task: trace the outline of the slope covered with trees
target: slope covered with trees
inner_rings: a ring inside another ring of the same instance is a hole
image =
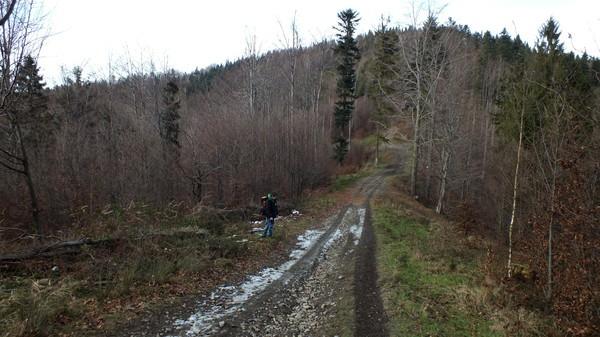
[[[69,222],[63,215],[68,210],[85,206],[93,211],[104,207],[108,204],[125,205],[133,200],[162,205],[174,200],[223,207],[244,205],[270,190],[293,199],[306,189],[317,187],[328,181],[335,167],[331,146],[335,92],[335,62],[332,43],[324,41],[309,47],[300,46],[258,55],[252,50],[238,61],[186,74],[170,71],[158,72],[151,63],[141,64],[126,63],[112,70],[116,75],[108,79],[87,80],[84,69],[78,68],[66,73],[63,83],[52,89],[36,89],[48,100],[43,111],[47,120],[35,119],[49,131],[47,137],[38,132],[39,144],[27,143],[26,148],[31,151],[30,165],[32,182],[36,189],[40,211],[46,224]],[[22,201],[30,198],[20,176],[3,169],[1,176],[0,202],[8,222],[29,222],[30,208]],[[34,134],[34,125],[27,124],[25,132]],[[27,67],[23,67],[20,76],[26,76]]]
[[[486,233],[501,244],[495,253],[505,262],[504,274],[509,278],[524,278],[536,285],[536,297],[549,306],[558,319],[574,335],[592,335],[598,332],[600,318],[597,309],[600,298],[594,279],[600,272],[600,225],[598,181],[600,177],[598,162],[600,156],[599,127],[600,59],[564,52],[558,22],[551,18],[541,26],[538,39],[533,47],[526,46],[517,35],[514,39],[504,30],[499,35],[472,33],[468,28],[451,21],[440,25],[434,12],[421,21],[416,17],[410,26],[394,28],[394,42],[390,42],[389,31],[384,25],[376,35],[376,56],[371,59],[372,67],[371,97],[376,102],[385,101],[392,111],[378,103],[379,110],[406,117],[411,127],[412,157],[410,164],[409,193],[438,212],[463,219],[466,234],[473,232]]]

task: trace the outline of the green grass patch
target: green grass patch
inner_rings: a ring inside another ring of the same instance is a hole
[[[439,225],[425,220],[408,217],[398,208],[390,204],[377,204],[374,208],[374,225],[378,241],[378,267],[384,305],[389,316],[390,336],[476,336],[483,337],[502,336],[501,332],[493,328],[492,323],[479,306],[486,306],[485,299],[476,304],[477,292],[483,290],[478,285],[477,255],[460,252],[447,242],[441,239]]]
[[[340,175],[336,176],[331,187],[332,191],[341,191],[346,189],[352,186],[359,180],[371,174],[373,169],[369,167],[370,168],[364,168],[355,173],[347,174]]]

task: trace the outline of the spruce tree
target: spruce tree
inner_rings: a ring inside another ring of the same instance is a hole
[[[370,78],[367,91],[368,95],[375,105],[376,110],[371,115],[370,121],[375,124],[376,130],[376,147],[375,164],[378,164],[379,154],[379,147],[380,141],[389,142],[382,134],[386,126],[387,117],[394,111],[394,107],[389,97],[397,93],[393,84],[395,77],[399,72],[397,61],[399,55],[398,40],[398,36],[396,31],[388,27],[386,21],[382,19],[379,29],[375,32],[375,48],[373,57],[370,62],[369,67]]]
[[[39,69],[36,62],[32,57],[28,55],[24,59],[15,82],[15,96],[17,101],[15,117],[23,130],[23,140],[30,145],[37,148],[50,134],[51,127],[50,123],[51,119],[47,108],[48,98],[44,90],[45,83],[43,82],[43,78],[39,73]]]
[[[163,98],[164,108],[161,113],[159,122],[160,124],[160,134],[164,144],[168,147],[174,147],[177,153],[180,147],[179,138],[179,121],[180,117],[179,113],[180,107],[179,88],[175,82],[169,81],[163,91]]]
[[[398,70],[397,61],[399,49],[398,48],[398,37],[397,32],[387,26],[383,20],[375,35],[375,48],[373,57],[369,68],[371,80],[369,83],[368,94],[374,101],[376,108],[377,119],[379,120],[388,113],[392,112],[393,108],[390,103],[388,96],[394,93],[393,81]]]
[[[497,52],[501,58],[505,61],[510,63],[513,59],[515,55],[514,56],[513,49],[513,44],[512,39],[505,27],[498,36],[497,43]]]
[[[495,56],[496,41],[494,37],[491,35],[490,31],[486,31],[483,36],[482,38],[482,42],[481,46],[482,50],[481,55],[482,60],[481,60],[483,64],[486,64],[489,60],[494,58]]]
[[[334,142],[335,159],[340,163],[344,160],[348,150],[349,140],[349,131],[345,134],[353,113],[356,96],[356,75],[355,68],[360,58],[360,54],[354,34],[359,20],[357,12],[351,9],[348,9],[338,13],[337,41],[334,51],[337,57],[338,64],[337,65],[338,78],[336,91],[338,98],[335,104],[335,109],[334,116],[336,128]]]

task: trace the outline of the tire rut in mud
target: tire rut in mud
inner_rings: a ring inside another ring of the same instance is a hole
[[[371,182],[366,184],[367,188],[361,190],[369,196],[364,206],[366,211],[363,230],[357,252],[354,280],[355,286],[354,290],[355,304],[355,337],[385,337],[389,336],[387,328],[387,319],[383,305],[378,284],[378,279],[376,255],[376,239],[371,220],[371,213],[370,200],[373,195],[378,189],[384,179],[383,175],[373,178]]]
[[[406,157],[406,146],[394,146],[397,153],[394,163],[388,165],[386,169],[376,175],[366,179],[358,191],[368,198],[365,203],[366,211],[362,235],[356,254],[356,265],[354,271],[355,328],[355,337],[386,337],[390,335],[387,326],[388,320],[384,308],[378,284],[376,253],[377,244],[374,230],[372,224],[370,203],[373,196],[382,193],[381,187],[387,177],[397,172],[403,172],[405,163],[402,159]]]

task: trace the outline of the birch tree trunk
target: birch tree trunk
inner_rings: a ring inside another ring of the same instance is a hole
[[[513,243],[512,239],[513,233],[513,229],[516,211],[516,203],[518,187],[518,178],[519,168],[521,156],[522,146],[523,131],[524,105],[521,111],[519,131],[519,139],[517,151],[517,159],[515,167],[515,171],[513,187],[512,208],[511,215],[511,219],[509,225],[509,241],[508,254],[507,271],[509,279],[512,275],[512,247]]]
[[[462,186],[461,195],[461,201],[464,202],[469,194],[469,188],[471,176],[470,175],[470,169],[475,139],[476,114],[473,112],[471,112],[471,127],[469,133],[469,139],[470,137],[467,153],[467,157],[465,163],[465,169]]]
[[[417,175],[418,169],[418,161],[420,153],[419,139],[419,135],[421,116],[420,105],[418,102],[417,105],[415,115],[413,137],[413,150],[411,168],[410,192],[413,197],[417,195],[416,186]]]

